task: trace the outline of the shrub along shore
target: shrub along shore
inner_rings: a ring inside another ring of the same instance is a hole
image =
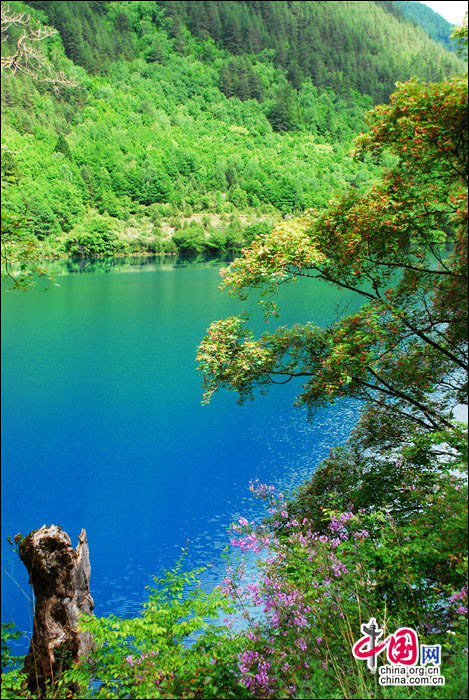
[[[109,258],[151,256],[224,256],[237,254],[257,236],[265,236],[279,218],[278,214],[268,214],[260,215],[254,212],[240,213],[236,212],[228,214],[180,215],[165,220],[155,216],[153,220],[131,220],[126,227],[116,225],[116,221],[110,217],[100,215],[96,212],[72,233],[48,237],[40,242],[18,226],[15,237],[4,244],[2,268],[13,287],[27,289],[33,284],[35,276],[49,276],[53,274],[50,260],[95,260]]]

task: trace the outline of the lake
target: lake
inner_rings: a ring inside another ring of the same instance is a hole
[[[57,524],[68,532],[75,547],[81,527],[87,530],[92,568],[91,589],[97,614],[133,615],[139,610],[152,575],[172,566],[188,540],[190,567],[213,563],[202,582],[209,588],[222,577],[220,553],[229,541],[226,531],[230,523],[242,515],[261,518],[263,505],[251,499],[247,486],[254,477],[287,490],[307,479],[331,447],[345,441],[357,418],[357,404],[345,401],[318,411],[310,424],[303,410],[292,406],[299,383],[275,387],[266,395],[239,407],[232,392],[216,395],[209,406],[201,406],[201,378],[195,367],[195,351],[210,321],[256,307],[252,301],[242,305],[218,290],[220,268],[227,263],[212,261],[193,264],[180,259],[145,259],[88,265],[58,265],[57,288],[41,280],[32,291],[3,293],[3,380],[2,599],[3,621],[14,621],[23,631],[31,633],[31,606],[25,596],[31,596],[24,567],[5,539],[46,525]],[[361,298],[312,279],[282,288],[278,299],[282,313],[267,326],[311,320],[323,327],[346,310],[358,308]],[[264,323],[260,312],[250,325],[260,330]],[[22,640],[20,651],[26,650],[28,640]]]

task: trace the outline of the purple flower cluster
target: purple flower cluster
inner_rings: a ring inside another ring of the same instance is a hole
[[[232,599],[239,597],[242,592],[240,587],[242,579],[243,579],[246,573],[246,568],[244,564],[241,564],[236,567],[235,571],[230,565],[226,569],[226,574],[218,588],[223,594]]]
[[[456,614],[463,615],[468,615],[467,599],[467,586],[463,586],[460,591],[453,593],[449,600],[453,603],[458,603],[463,601],[467,601],[465,605],[460,605],[455,609]]]
[[[277,493],[275,487],[272,485],[264,484],[260,483],[258,479],[250,482],[249,489],[255,496],[265,501],[267,500],[269,503],[268,513],[273,514],[280,514],[281,518],[288,519],[288,514],[285,496],[283,493]]]
[[[264,613],[271,613],[271,620],[274,628],[282,627],[299,629],[307,626],[308,622],[307,617],[311,610],[309,606],[305,604],[304,597],[302,593],[291,586],[287,581],[278,579],[267,574],[264,579],[263,583],[264,595]]]
[[[272,496],[275,492],[275,487],[272,485],[264,484],[260,483],[259,479],[250,480],[249,489],[255,496],[264,500]]]
[[[241,673],[241,678],[240,682],[247,688],[248,688],[255,697],[259,697],[259,692],[265,695],[270,695],[273,689],[276,680],[274,676],[269,676],[269,672],[271,668],[271,663],[262,657],[257,651],[251,650],[247,650],[239,654],[239,669]]]
[[[296,645],[300,650],[305,651],[308,649],[307,644],[303,638],[298,638],[296,641]]]
[[[260,553],[265,548],[269,546],[271,542],[271,538],[267,535],[261,536],[254,532],[250,532],[248,535],[238,538],[231,538],[230,542],[233,547],[239,547],[241,551],[245,552],[250,550],[256,553]]]
[[[260,553],[264,548],[269,547],[272,543],[272,536],[266,530],[264,525],[259,526],[257,533],[254,529],[256,524],[252,521],[250,522],[242,516],[237,523],[232,524],[230,529],[234,532],[243,536],[237,538],[235,537],[230,540],[232,546],[240,548],[241,551],[245,552],[250,550],[256,553]]]
[[[364,529],[365,530],[360,530],[356,531],[353,533],[353,537],[356,539],[361,539],[361,540],[369,537],[369,533],[368,530]]]
[[[461,590],[462,591],[456,592],[450,597],[450,601],[453,602],[461,601],[463,600],[467,600],[467,586],[463,586]]]
[[[342,561],[337,560],[336,562],[332,563],[332,569],[335,577],[338,578],[340,577],[348,571],[346,565],[341,562]]]
[[[344,512],[339,515],[339,517],[333,515],[329,527],[329,528],[336,537],[333,541],[336,543],[337,539],[344,541],[349,538],[349,534],[347,529],[344,524],[353,517],[353,513],[349,512]]]
[[[242,517],[231,528],[234,535],[230,542],[243,552],[252,551],[257,553],[266,548],[270,550],[259,565],[264,574],[257,582],[242,583],[240,577],[229,568],[220,588],[237,603],[248,604],[243,613],[250,624],[246,637],[246,646],[238,657],[241,682],[253,697],[277,697],[279,691],[286,692],[295,668],[309,668],[311,653],[320,655],[325,636],[317,636],[322,630],[317,621],[323,607],[327,615],[334,611],[343,618],[343,613],[335,600],[342,584],[339,580],[347,574],[350,557],[369,535],[368,530],[355,528],[358,520],[352,511],[332,515],[326,532],[316,532],[306,517],[301,522],[290,516],[284,494],[276,492],[275,488],[257,481],[250,483],[250,491],[267,502],[269,513],[278,516],[272,532]],[[311,572],[311,581],[304,581],[305,587],[294,584],[284,574],[284,563],[290,563],[296,567],[297,562]],[[265,617],[270,636],[265,638],[261,623],[253,622],[260,607]]]
[[[144,653],[140,656],[128,655],[125,659],[126,663],[132,668],[138,666],[144,662],[148,658],[157,656],[160,650],[154,650],[148,653]]]

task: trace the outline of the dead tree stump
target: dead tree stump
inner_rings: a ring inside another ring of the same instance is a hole
[[[58,526],[52,525],[48,527],[44,526],[32,532],[22,540],[19,546],[19,555],[29,572],[29,581],[33,587],[35,599],[35,609],[33,635],[28,653],[25,659],[23,670],[28,676],[28,683],[31,690],[43,695],[47,683],[56,680],[62,672],[81,657],[87,657],[92,647],[90,635],[78,632],[78,613],[91,614],[95,605],[89,591],[90,568],[88,544],[85,530],[82,529],[76,550],[72,548],[70,536]]]

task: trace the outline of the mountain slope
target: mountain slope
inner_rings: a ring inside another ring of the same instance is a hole
[[[9,152],[3,160],[4,207],[30,233],[51,244],[52,249],[87,254],[133,250],[174,250],[174,239],[181,249],[196,251],[205,247],[207,230],[211,229],[210,247],[221,249],[242,244],[241,228],[248,223],[326,204],[332,194],[351,184],[359,188],[367,184],[377,168],[369,161],[356,166],[347,155],[353,138],[365,125],[363,116],[378,94],[384,94],[396,79],[409,77],[412,67],[426,79],[459,69],[464,65],[417,30],[370,3],[174,2],[12,2],[12,10],[30,12],[41,22],[55,26],[60,34],[48,42],[49,61],[75,79],[77,87],[58,90],[25,76],[6,74],[2,77],[3,141]],[[307,53],[308,42],[315,31],[319,31],[319,51]],[[323,80],[312,74],[312,58],[322,65]],[[410,43],[404,56],[398,53],[399,41]],[[426,60],[430,50],[435,56],[435,65]],[[170,242],[167,233],[177,233]]]
[[[434,41],[438,42],[449,51],[456,51],[454,43],[450,40],[450,35],[453,29],[452,25],[440,15],[424,4],[420,2],[402,1],[397,1],[393,3],[405,16],[423,29]]]
[[[265,50],[274,50],[274,64],[285,69],[293,87],[297,88],[305,77],[310,77],[316,86],[331,86],[336,92],[351,87],[371,96],[377,102],[385,101],[394,88],[395,82],[408,79],[411,75],[430,80],[439,80],[456,69],[457,64],[449,54],[434,45],[420,28],[389,14],[372,2],[205,2],[196,0],[176,2],[163,0],[159,3],[173,20],[172,31],[178,37],[181,25],[186,24],[194,35],[203,38],[209,36],[234,54],[245,53],[257,54]]]
[[[26,3],[46,13],[49,23],[59,30],[68,57],[92,72],[105,68],[114,57],[128,58],[137,56],[145,35],[138,32],[151,32],[151,26],[163,26],[174,41],[173,50],[183,54],[187,49],[186,26],[194,36],[203,40],[209,37],[233,54],[259,54],[266,50],[274,52],[272,59],[276,66],[285,70],[294,88],[298,88],[304,78],[310,77],[317,87],[332,86],[336,92],[352,87],[380,102],[387,99],[396,82],[408,79],[411,75],[430,80],[438,80],[457,69],[457,60],[430,41],[424,31],[408,22],[400,20],[400,13],[392,14],[372,2],[308,2],[264,1],[225,2],[190,0],[162,0],[158,2],[57,2],[45,0]],[[148,24],[147,29],[140,24],[143,16]],[[151,46],[157,57],[160,49]],[[413,6],[419,3],[402,3]]]

